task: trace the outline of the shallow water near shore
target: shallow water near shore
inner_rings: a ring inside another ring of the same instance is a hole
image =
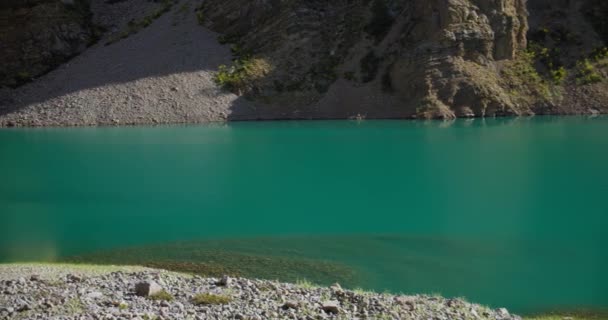
[[[75,257],[90,262],[143,262],[224,264],[239,274],[294,280],[300,277],[325,284],[335,279],[351,287],[406,293],[437,293],[447,296],[463,296],[473,301],[525,313],[557,309],[608,308],[608,232],[608,117],[538,117],[534,118],[460,120],[452,122],[385,121],[252,122],[190,126],[110,128],[0,129],[0,262],[69,260]]]

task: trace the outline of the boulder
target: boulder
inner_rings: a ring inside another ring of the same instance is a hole
[[[221,286],[230,286],[232,282],[232,280],[229,276],[225,275],[220,279],[220,280],[216,282],[216,285]]]
[[[135,289],[135,295],[143,297],[147,297],[160,293],[163,289],[159,284],[153,281],[143,281],[141,282],[136,284]]]
[[[322,310],[326,312],[327,313],[334,314],[338,314],[340,309],[339,308],[339,302],[337,301],[326,301],[322,303]]]

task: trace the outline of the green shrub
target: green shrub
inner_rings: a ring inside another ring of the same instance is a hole
[[[567,70],[562,66],[557,69],[553,70],[550,70],[551,75],[552,79],[555,84],[559,85],[563,83],[567,77]]]
[[[199,10],[195,12],[197,13],[196,14],[197,20],[199,24],[199,25],[203,25],[205,21],[203,12],[201,11],[203,10]]]
[[[592,52],[590,56],[592,60],[597,61],[599,61],[608,58],[608,47],[600,47],[602,48],[597,48]]]
[[[577,79],[577,84],[582,85],[586,85],[600,82],[603,80],[601,75],[598,73],[593,65],[588,59],[584,59],[584,60],[577,62],[576,68],[577,70],[577,74],[576,81]]]
[[[197,294],[197,295],[193,297],[192,302],[193,304],[198,305],[221,305],[230,303],[232,300],[232,298],[228,296],[223,295],[219,295],[207,293],[202,293],[204,294]]]
[[[252,58],[247,57],[235,60],[232,66],[220,65],[215,77],[215,82],[219,85],[239,94],[242,94],[252,87],[252,84],[255,80],[260,79],[266,75],[271,71],[271,66],[265,59],[259,58]]]

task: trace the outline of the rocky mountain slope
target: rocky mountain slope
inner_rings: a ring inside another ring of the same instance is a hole
[[[198,24],[194,10],[198,3],[192,0],[174,1],[157,1],[139,0],[121,1],[91,0],[92,23],[105,31],[98,41],[81,54],[54,70],[16,89],[0,89],[0,126],[70,126],[93,125],[123,125],[173,123],[188,123],[224,120],[231,111],[246,106],[247,102],[217,86],[214,81],[214,73],[221,64],[230,63],[230,50],[216,41],[217,35],[202,28]]]
[[[232,43],[237,59],[236,66],[226,71],[226,84],[234,90],[266,105],[271,114],[282,106],[296,103],[301,109],[299,115],[337,117],[404,117],[443,118],[512,115],[596,113],[607,111],[606,81],[605,18],[605,2],[578,0],[567,1],[519,0],[453,0],[449,1],[381,0],[335,1],[330,4],[320,1],[255,2],[239,0],[209,0],[204,2],[201,10],[206,27],[226,34],[224,39]],[[528,35],[536,36],[540,30],[546,30],[548,36],[563,32],[580,41],[580,46],[564,42],[539,41],[528,47]],[[542,62],[547,54],[547,46],[556,49],[548,55],[566,58],[563,65],[544,66]],[[262,74],[252,74],[247,69],[262,70]],[[298,117],[296,112],[287,117]],[[263,68],[251,68],[261,64]]]
[[[25,125],[77,125],[193,122],[223,120],[340,118],[442,118],[548,114],[595,114],[608,112],[608,26],[604,18],[608,12],[608,5],[602,0],[346,0],[333,1],[163,0],[29,0],[24,2],[8,1],[0,7],[0,55],[6,62],[0,71],[0,126]],[[49,74],[44,74],[79,53],[83,53]]]

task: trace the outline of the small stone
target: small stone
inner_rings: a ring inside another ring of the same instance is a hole
[[[80,276],[72,274],[68,274],[66,277],[69,283],[70,282],[82,282],[83,280],[84,279]]]
[[[333,291],[342,291],[342,288],[339,283],[335,283],[329,287]]]
[[[41,276],[37,275],[33,274],[35,275],[31,275],[30,280],[31,281],[40,281],[40,277]]]
[[[471,314],[474,318],[479,319],[480,317],[477,312],[473,307],[470,311]]]
[[[285,310],[292,309],[297,309],[299,305],[297,301],[286,301],[282,306],[281,308]]]
[[[232,282],[232,279],[226,275],[224,275],[220,280],[216,282],[216,285],[221,286],[230,286]]]
[[[31,306],[30,305],[26,303],[26,304],[21,305],[17,310],[18,312],[22,312],[26,311],[31,310]]]
[[[398,296],[394,298],[395,303],[399,305],[403,306],[404,309],[408,311],[414,311],[415,309],[415,304],[413,300],[409,297],[403,296]]]
[[[103,297],[103,293],[99,292],[91,292],[87,294],[87,297],[91,299],[98,299]]]
[[[505,318],[510,317],[510,314],[507,309],[504,308],[500,308],[496,310],[497,314],[502,318]]]
[[[326,312],[326,313],[337,314],[339,313],[339,303],[336,301],[324,301],[322,305],[322,310]]]
[[[144,297],[147,297],[159,293],[163,290],[161,286],[155,282],[153,281],[145,281],[138,283],[135,287],[135,291],[136,295]]]

